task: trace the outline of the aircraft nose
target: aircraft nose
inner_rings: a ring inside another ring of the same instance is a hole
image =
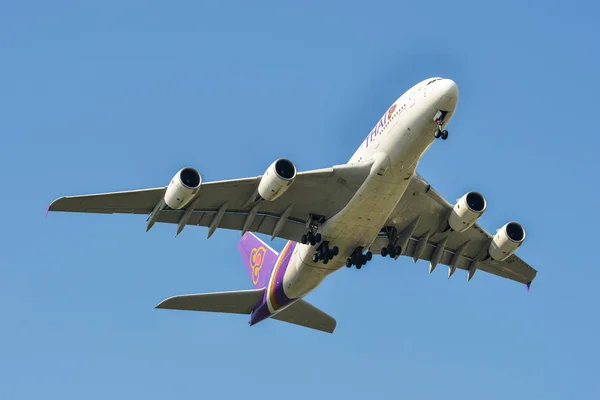
[[[451,79],[442,79],[434,83],[437,83],[436,91],[438,92],[436,107],[437,109],[448,110],[446,111],[454,110],[457,104],[459,94],[458,87],[455,82]]]
[[[443,79],[439,81],[439,83],[440,89],[444,96],[456,98],[458,98],[458,87],[456,83],[451,79]]]

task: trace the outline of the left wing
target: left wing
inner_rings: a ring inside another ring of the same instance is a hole
[[[387,222],[386,226],[395,228],[397,233],[397,244],[401,246],[402,251],[401,255],[412,257],[416,263],[418,259],[430,261],[430,273],[438,264],[449,265],[449,277],[458,269],[468,270],[468,279],[471,279],[476,270],[481,270],[505,278],[529,285],[536,276],[537,271],[514,254],[502,261],[497,261],[487,256],[487,250],[493,236],[476,224],[462,232],[444,231],[448,216],[453,207],[420,176],[416,175],[411,181],[404,198],[400,201]],[[382,248],[387,246],[389,242],[385,233],[381,233],[369,249],[375,254],[379,254]]]
[[[306,224],[310,216],[329,218],[339,211],[351,198],[370,172],[371,163],[348,164],[298,173],[292,185],[278,199],[271,201],[261,200],[255,201],[257,188],[263,175],[247,178],[202,183],[195,197],[181,210],[166,208],[156,209],[157,205],[164,199],[167,187],[77,196],[60,197],[49,206],[49,211],[93,213],[117,213],[150,214],[148,228],[155,222],[178,224],[177,235],[186,225],[209,226],[209,237],[218,228],[257,232],[289,240],[300,241],[302,235],[307,231]]]
[[[264,296],[265,288],[244,290],[235,291],[193,294],[173,296],[162,301],[154,308],[178,310],[197,311],[244,314],[251,314],[252,310],[260,303]]]

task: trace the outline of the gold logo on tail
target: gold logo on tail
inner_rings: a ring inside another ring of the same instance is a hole
[[[266,249],[264,246],[260,246],[260,247],[252,249],[250,255],[250,266],[252,270],[252,280],[253,284],[257,284],[259,280],[260,276],[260,271],[263,265],[266,253]]]

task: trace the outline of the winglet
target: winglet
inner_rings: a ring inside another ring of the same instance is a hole
[[[530,282],[526,284],[527,290],[528,293],[530,291],[530,287],[532,282]]]

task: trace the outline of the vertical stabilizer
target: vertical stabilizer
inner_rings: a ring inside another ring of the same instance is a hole
[[[275,251],[251,232],[246,232],[242,237],[238,244],[238,248],[241,254],[253,284],[255,288],[263,288],[267,286],[273,269],[278,258],[278,253]]]

